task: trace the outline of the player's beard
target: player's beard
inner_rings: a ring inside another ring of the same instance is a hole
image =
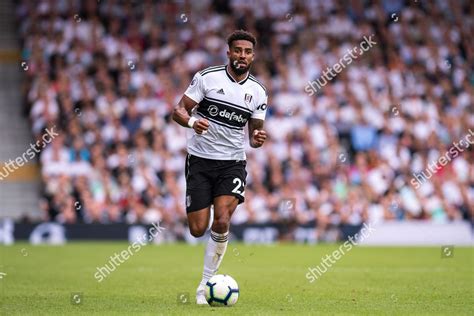
[[[241,75],[245,73],[250,70],[251,64],[252,63],[247,64],[246,66],[242,66],[238,64],[238,60],[235,60],[231,62],[230,65],[234,73],[238,75]]]

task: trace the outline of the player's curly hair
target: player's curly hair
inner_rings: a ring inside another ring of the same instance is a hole
[[[257,41],[255,37],[252,33],[242,30],[237,30],[233,32],[228,36],[227,41],[229,48],[231,47],[233,41],[240,40],[245,40],[250,41],[253,45],[255,47],[257,43]]]

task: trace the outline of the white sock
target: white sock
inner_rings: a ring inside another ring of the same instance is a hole
[[[228,232],[224,233],[217,233],[211,230],[211,235],[208,241],[205,253],[204,260],[204,265],[203,274],[200,286],[204,286],[211,277],[216,273],[225,254],[228,242]]]

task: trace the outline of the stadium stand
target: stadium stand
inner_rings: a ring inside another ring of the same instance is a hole
[[[185,224],[184,195],[184,167],[187,131],[172,121],[170,113],[196,72],[208,66],[226,63],[226,36],[235,29],[246,29],[256,34],[259,41],[253,73],[268,89],[270,98],[266,124],[269,139],[261,150],[248,149],[246,203],[238,207],[233,223],[292,223],[317,226],[321,237],[333,227],[370,221],[430,219],[436,221],[472,220],[474,209],[474,158],[472,145],[454,146],[474,130],[474,47],[472,42],[474,7],[473,2],[433,1],[415,4],[407,1],[295,1],[280,0],[274,1],[89,1],[19,1],[16,12],[22,43],[22,55],[30,65],[26,74],[24,111],[36,140],[55,125],[59,134],[40,154],[42,190],[41,208],[43,220],[64,223],[147,223],[160,220],[168,227]],[[307,89],[308,83],[322,77],[324,70],[336,64],[351,48],[359,46],[365,37],[371,37],[377,44],[356,58],[316,93]],[[441,156],[447,157],[449,162],[429,172]]]

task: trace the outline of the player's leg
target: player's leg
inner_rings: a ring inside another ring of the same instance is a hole
[[[230,222],[231,217],[240,202],[238,198],[232,195],[222,195],[214,198],[214,220],[212,226],[210,230],[218,234],[224,234],[229,232]]]
[[[186,161],[185,176],[186,174],[186,209],[189,229],[192,236],[197,237],[201,237],[205,232],[209,224],[210,216],[210,207],[212,203],[213,196],[211,178],[210,173],[213,169],[212,161],[194,156],[188,154]],[[205,296],[204,286],[198,288],[196,295],[196,303],[200,305],[208,305]]]
[[[208,267],[210,276],[212,276],[217,272],[225,254],[227,247],[229,234],[230,222],[232,216],[239,203],[239,199],[234,196],[226,195],[222,195],[214,198],[214,220],[211,229],[211,235],[208,244],[208,251],[210,256],[212,256],[212,261]]]
[[[202,284],[206,284],[207,280],[216,273],[225,254],[228,242],[228,238],[230,222],[231,217],[239,202],[237,198],[233,196],[222,195],[215,198],[214,201],[214,220],[211,229],[211,233],[206,250]]]
[[[186,209],[189,229],[192,236],[197,237],[201,237],[205,232],[209,224],[210,216],[210,208],[212,201],[212,185],[206,175],[209,163],[204,159],[194,156],[188,155],[186,159],[185,173],[186,179]]]
[[[211,234],[206,247],[204,259],[204,265],[202,279],[198,287],[196,296],[198,304],[205,304],[199,302],[205,302],[205,286],[208,280],[214,275],[215,275],[221,263],[227,249],[230,221],[231,217],[240,201],[234,196],[222,195],[214,198],[214,220],[211,229]]]
[[[187,214],[190,231],[193,236],[197,238],[203,236],[209,224],[210,216],[210,206],[206,207],[206,208],[196,211],[191,212]],[[205,295],[205,282],[203,285],[201,282],[196,291],[196,303],[199,305],[208,305]],[[206,267],[208,264],[208,257],[206,251],[204,258],[204,266],[202,279],[206,279],[207,282],[209,273]]]
[[[197,238],[203,236],[209,225],[210,215],[210,206],[209,206],[202,209],[188,213],[187,212],[188,224],[189,228],[192,236]]]
[[[214,183],[213,189],[214,197],[213,203],[214,205],[214,220],[211,229],[211,234],[206,249],[204,261],[203,277],[198,288],[197,293],[204,293],[205,285],[210,278],[217,272],[225,254],[228,242],[229,229],[231,217],[238,204],[244,202],[244,195],[245,181],[247,174],[245,170],[246,161],[237,162],[233,161],[226,161],[215,165],[219,175]]]

